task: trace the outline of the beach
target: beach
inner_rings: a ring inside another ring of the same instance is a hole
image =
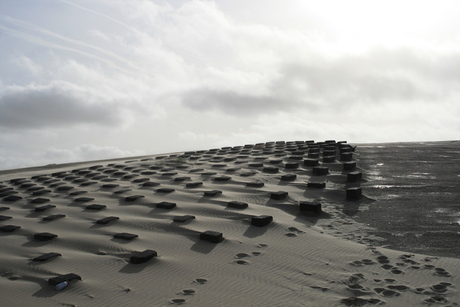
[[[329,141],[278,141],[150,156],[46,166],[0,172],[0,243],[0,292],[4,306],[374,306],[457,306],[460,302],[459,288],[458,219],[457,200],[458,165],[447,169],[445,165],[458,152],[459,142],[436,144],[352,144]],[[63,282],[68,282],[61,291],[55,289]],[[427,159],[427,150],[436,154]],[[419,208],[420,199],[427,201]]]

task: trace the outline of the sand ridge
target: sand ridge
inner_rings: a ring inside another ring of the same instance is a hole
[[[434,304],[452,306],[459,301],[458,259],[412,254],[376,247],[377,238],[368,234],[366,226],[356,222],[345,213],[360,209],[359,205],[374,201],[360,194],[362,173],[354,158],[353,146],[331,140],[324,142],[303,141],[291,142],[273,142],[131,159],[27,169],[22,172],[3,172],[0,176],[0,220],[2,249],[0,253],[0,287],[3,300],[9,306],[175,306],[357,306],[366,305],[413,306]],[[57,292],[48,280],[69,273],[77,274],[82,280],[72,279],[65,289]],[[154,251],[155,255],[141,264],[131,258],[147,251]],[[254,225],[254,217],[270,217],[262,227]],[[323,209],[319,215],[309,206],[319,203]]]

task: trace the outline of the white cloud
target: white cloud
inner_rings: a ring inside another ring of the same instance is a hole
[[[43,153],[43,159],[50,161],[58,161],[54,163],[60,163],[66,161],[75,161],[98,160],[102,159],[123,157],[136,156],[144,154],[144,151],[134,150],[123,150],[115,146],[99,146],[92,144],[84,144],[74,148],[68,149],[54,148],[50,148]]]
[[[35,14],[29,14],[18,6],[0,3],[2,38],[0,82],[0,128],[8,139],[9,154],[29,165],[28,157],[35,157],[37,164],[50,148],[61,148],[60,158],[75,159],[68,151],[86,143],[119,148],[129,155],[134,147],[145,152],[172,151],[201,148],[284,139],[347,139],[351,141],[389,141],[455,138],[460,132],[459,79],[460,52],[457,35],[460,24],[454,17],[460,6],[417,4],[420,9],[414,11],[413,6],[394,2],[371,4],[361,1],[344,4],[330,0],[325,4],[314,1],[292,1],[280,4],[257,0],[251,3],[235,0],[231,5],[225,1],[175,1],[166,3],[158,1],[51,1],[57,13],[50,17],[47,4],[24,0]],[[29,137],[32,144],[27,148],[19,143]],[[424,24],[424,13],[432,13],[432,20]],[[442,21],[443,27],[434,26],[433,20]],[[41,156],[29,155],[31,151],[40,151]],[[381,8],[385,13],[382,18],[377,14]],[[79,149],[79,157],[85,157],[83,149]],[[331,3],[340,10],[330,11]],[[31,137],[31,129],[35,129],[36,137]],[[391,25],[386,18],[395,17]]]
[[[43,72],[43,68],[38,64],[34,62],[31,58],[24,56],[20,56],[16,58],[14,58],[11,60],[14,64],[27,70],[27,72],[35,76],[39,75]]]

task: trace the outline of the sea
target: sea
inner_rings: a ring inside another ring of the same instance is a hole
[[[373,200],[351,214],[354,219],[371,227],[370,233],[384,239],[379,243],[388,248],[410,252],[438,256],[460,258],[460,141],[393,143],[371,144],[358,144],[354,154],[357,164],[363,174],[363,180],[361,184],[362,192],[365,197]]]

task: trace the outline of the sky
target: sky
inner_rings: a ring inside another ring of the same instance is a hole
[[[52,164],[215,148],[272,141],[323,140],[335,139],[363,143],[458,140],[460,134],[460,3],[456,1],[289,0],[285,1],[247,0],[174,0],[170,1],[148,0],[0,0],[0,170]]]

